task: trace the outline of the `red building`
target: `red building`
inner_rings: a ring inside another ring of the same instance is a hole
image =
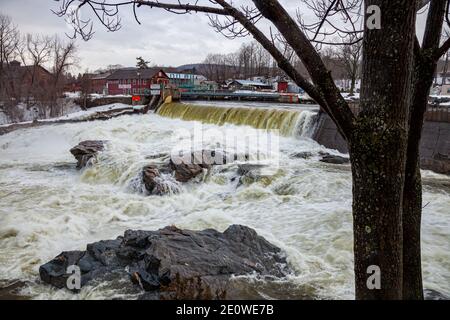
[[[112,95],[127,95],[150,94],[151,85],[162,84],[167,85],[169,82],[169,78],[163,70],[158,68],[141,69],[135,68],[124,68],[116,71],[107,77],[106,80],[107,94]]]
[[[288,91],[288,82],[286,81],[278,81],[277,86],[277,91],[280,93],[287,93]]]
[[[9,98],[15,98],[17,99],[25,96],[32,97],[39,99],[46,95],[47,92],[53,81],[53,77],[51,73],[41,66],[22,66],[20,62],[14,60],[8,64],[4,64],[0,75],[1,81],[6,87],[1,89],[5,89]]]
[[[110,75],[109,73],[106,73],[102,74],[97,74],[92,76],[91,79],[91,93],[106,94],[107,90],[107,79]]]

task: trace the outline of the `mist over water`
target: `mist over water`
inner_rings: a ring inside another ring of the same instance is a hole
[[[231,224],[242,224],[253,228],[266,239],[285,250],[294,274],[269,285],[251,276],[239,279],[250,295],[271,298],[354,299],[351,202],[351,174],[349,166],[338,166],[318,162],[320,151],[336,153],[319,145],[307,136],[315,112],[309,111],[277,110],[268,116],[261,113],[255,122],[256,111],[249,110],[234,111],[234,116],[216,111],[217,118],[206,120],[201,130],[217,133],[205,136],[206,145],[212,148],[224,145],[223,136],[216,132],[232,132],[238,137],[267,134],[266,129],[278,129],[281,134],[273,133],[279,140],[278,162],[272,162],[273,174],[260,181],[238,185],[236,180],[237,164],[233,163],[213,167],[212,172],[201,180],[182,184],[180,193],[166,196],[146,196],[136,190],[135,181],[143,166],[157,160],[154,156],[185,148],[189,143],[176,134],[180,129],[193,130],[201,118],[193,105],[190,112],[161,110],[173,119],[155,114],[119,117],[111,120],[50,126],[15,131],[0,137],[0,280],[7,283],[16,280],[28,281],[21,293],[34,298],[92,299],[105,298],[135,298],[139,291],[127,281],[111,283],[94,283],[83,288],[78,295],[39,283],[38,267],[61,252],[69,250],[84,250],[87,244],[98,240],[115,238],[128,229],[154,230],[168,225],[197,230],[213,228],[223,231]],[[435,289],[445,294],[450,295],[450,177],[424,171],[424,203],[430,203],[424,208],[422,228],[423,239],[422,246],[425,288]],[[81,171],[75,170],[75,160],[68,150],[81,141],[89,139],[109,140],[107,147],[99,156],[96,164]],[[299,152],[309,152],[313,155],[310,159],[295,158],[290,155]],[[250,157],[259,151],[250,148]]]

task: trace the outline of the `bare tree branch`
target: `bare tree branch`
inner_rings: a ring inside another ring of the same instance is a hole
[[[253,0],[256,6],[264,16],[274,24],[305,65],[313,81],[318,88],[330,109],[328,110],[345,138],[349,138],[351,134],[355,118],[347,103],[343,98],[333,80],[330,73],[325,66],[316,50],[306,36],[278,1],[274,0]]]

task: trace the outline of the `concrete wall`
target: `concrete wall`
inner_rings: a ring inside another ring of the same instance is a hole
[[[446,122],[436,122],[426,121],[424,125],[420,147],[421,161],[421,167],[424,169],[432,170],[439,173],[450,174],[450,123]],[[348,153],[348,149],[347,144],[338,131],[335,125],[329,116],[323,113],[322,113],[319,118],[317,126],[313,138],[322,145],[328,148],[337,150],[344,153]]]

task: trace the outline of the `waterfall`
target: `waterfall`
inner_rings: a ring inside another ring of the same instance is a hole
[[[206,106],[177,103],[168,103],[161,106],[157,112],[161,116],[173,118],[177,118],[188,121],[199,121],[219,125],[223,125],[227,123],[238,125],[247,125],[259,129],[274,130],[278,130],[282,136],[309,137],[312,133],[316,119],[316,113],[311,111],[297,110],[270,109],[266,108],[228,107]]]

